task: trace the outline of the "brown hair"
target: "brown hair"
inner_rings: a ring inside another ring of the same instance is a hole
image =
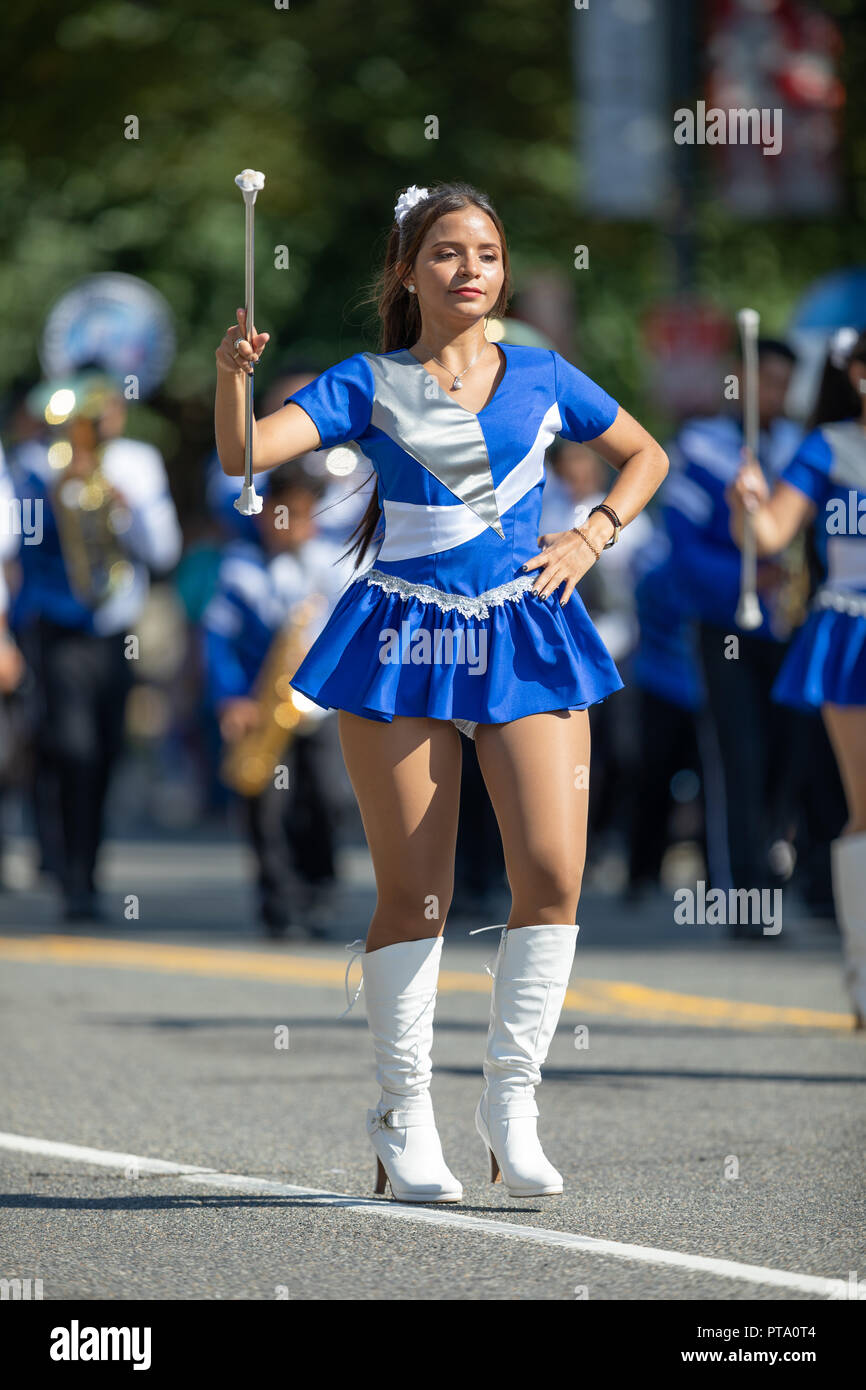
[[[851,383],[848,374],[848,368],[854,361],[866,365],[866,331],[861,331],[853,344],[847,351],[843,351],[843,365],[836,367],[832,347],[828,352],[816,402],[807,424],[810,431],[824,424],[859,417],[862,409],[862,399]]]
[[[503,223],[487,196],[465,181],[434,184],[425,198],[410,209],[401,224],[393,223],[388,237],[383,268],[374,285],[372,294],[366,302],[375,302],[380,321],[380,351],[384,353],[408,347],[418,339],[421,329],[421,317],[417,296],[410,294],[401,281],[410,273],[429,228],[443,215],[473,204],[485,213],[495,225],[501,243],[504,275],[500,294],[491,312],[498,316],[504,315],[511,293],[510,262]],[[357,550],[356,568],[361,563],[378,530],[382,514],[375,489],[363,516],[351,534],[348,555]]]

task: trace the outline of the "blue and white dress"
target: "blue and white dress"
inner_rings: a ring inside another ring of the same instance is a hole
[[[826,424],[808,434],[781,478],[811,499],[817,512],[814,523],[817,549],[826,576],[814,599],[809,616],[795,636],[772,691],[778,702],[808,710],[828,703],[846,706],[866,705],[866,433],[857,420]]]
[[[520,572],[524,562],[537,554],[545,452],[557,433],[572,441],[590,441],[605,432],[617,416],[617,401],[554,351],[521,345],[501,345],[507,369],[490,401],[477,415],[462,407],[406,348],[382,354],[362,352],[341,361],[287,399],[301,406],[316,424],[324,449],[354,440],[375,469],[383,526],[374,563],[345,587],[327,624],[293,677],[292,686],[316,703],[387,723],[395,716],[424,716],[451,721],[473,737],[475,724],[509,721],[535,712],[585,708],[623,687],[618,672],[576,592],[561,606],[561,588],[545,599],[529,592],[540,571]]]

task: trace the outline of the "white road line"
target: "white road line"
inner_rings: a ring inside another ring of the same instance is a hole
[[[670,1267],[786,1289],[829,1299],[846,1299],[851,1296],[848,1281],[798,1273],[723,1259],[629,1244],[545,1228],[519,1225],[493,1218],[486,1219],[449,1210],[423,1207],[296,1186],[266,1179],[221,1172],[215,1169],[1,1132],[0,1149],[90,1164],[123,1172],[134,1167],[138,1174],[180,1176],[205,1186],[304,1198],[324,1207],[334,1207],[364,1214],[496,1235],[503,1238],[607,1256],[633,1262]]]

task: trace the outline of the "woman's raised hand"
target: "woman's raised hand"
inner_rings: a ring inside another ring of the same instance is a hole
[[[769,489],[763,472],[754,456],[748,448],[744,447],[741,452],[742,465],[736,477],[725,493],[725,498],[732,509],[740,512],[744,511],[752,513],[758,510],[769,498]]]
[[[254,324],[249,340],[246,329],[246,311],[241,308],[237,310],[237,326],[233,325],[227,330],[216,352],[217,368],[236,374],[241,373],[252,374],[255,365],[259,360],[270,335],[266,333],[257,333]]]

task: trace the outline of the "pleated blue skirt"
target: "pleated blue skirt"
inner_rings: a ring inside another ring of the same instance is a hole
[[[515,598],[488,605],[485,617],[442,608],[416,596],[389,591],[361,579],[350,584],[338,601],[328,621],[293,677],[291,686],[322,707],[341,709],[375,720],[389,722],[396,716],[416,716],[494,724],[557,708],[584,709],[624,687],[618,671],[576,591],[563,608],[556,593],[543,599],[527,590]]]
[[[773,687],[772,695],[777,702],[804,710],[815,710],[826,703],[848,706],[866,705],[866,616],[858,616],[828,608],[813,611],[796,634]]]

